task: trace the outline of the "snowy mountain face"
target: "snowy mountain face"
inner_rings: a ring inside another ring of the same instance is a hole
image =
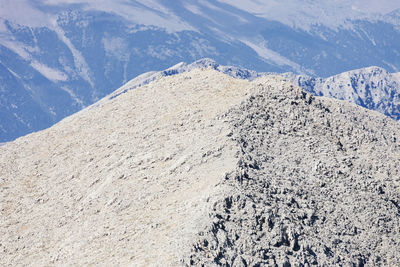
[[[285,74],[291,81],[314,95],[325,96],[348,101],[369,109],[378,111],[396,120],[400,120],[400,73],[388,73],[385,69],[377,67],[370,67],[362,69],[355,70],[339,74],[325,79],[312,77],[304,75]]]
[[[398,3],[394,1],[386,1],[383,8],[373,9],[373,3],[365,6],[365,1],[270,1],[262,4],[258,1],[205,0],[199,1],[131,1],[49,0],[21,1],[2,0],[0,7],[0,141],[8,141],[27,133],[45,128],[65,117],[93,103],[111,92],[135,76],[149,71],[165,69],[181,61],[192,62],[200,58],[209,57],[224,65],[231,65],[263,72],[290,72],[315,76],[326,77],[349,70],[372,66],[382,67],[391,72],[397,72],[400,67],[400,37]]]

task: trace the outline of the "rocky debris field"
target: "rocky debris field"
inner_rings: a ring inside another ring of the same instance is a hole
[[[400,262],[400,161],[399,125],[377,114],[346,103],[329,99],[315,98],[288,84],[273,87],[265,80],[259,80],[249,96],[244,102],[227,113],[232,129],[231,137],[241,149],[236,169],[227,176],[225,181],[231,188],[231,193],[216,202],[210,215],[214,222],[207,229],[199,232],[199,239],[187,260],[187,265],[260,266],[398,266]]]
[[[49,129],[23,137],[0,147],[0,266],[7,266],[244,266],[400,266],[400,124],[378,113],[332,99],[313,97],[279,76],[264,76],[251,82],[233,78],[212,69],[195,69],[188,72],[158,79],[93,106],[65,119]]]

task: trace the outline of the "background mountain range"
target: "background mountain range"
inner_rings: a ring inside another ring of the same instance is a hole
[[[22,135],[45,128],[65,117],[97,101],[139,74],[154,70],[163,70],[181,61],[192,62],[200,58],[209,57],[224,65],[232,65],[261,72],[294,72],[286,75],[313,93],[349,100],[369,108],[377,110],[398,119],[399,109],[398,104],[398,75],[393,75],[385,82],[374,81],[368,92],[358,90],[364,83],[360,78],[388,76],[400,69],[400,10],[400,4],[395,1],[385,1],[378,6],[372,1],[289,1],[270,1],[266,4],[255,0],[237,1],[228,0],[174,1],[108,1],[68,0],[17,1],[5,0],[0,2],[0,142],[12,140]],[[379,66],[344,75],[350,80],[348,94],[342,94],[331,78],[324,78],[345,72],[371,66]],[[370,76],[371,70],[381,74]]]

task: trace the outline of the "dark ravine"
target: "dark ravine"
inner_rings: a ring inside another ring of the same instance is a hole
[[[231,194],[216,202],[210,216],[214,222],[198,234],[198,242],[193,245],[192,253],[184,261],[186,265],[195,266],[385,266],[398,266],[400,262],[400,239],[399,182],[400,166],[389,158],[400,152],[399,133],[390,129],[391,120],[381,116],[379,120],[371,120],[371,112],[340,102],[317,98],[293,88],[279,92],[276,88],[259,84],[259,88],[241,105],[227,113],[232,125],[232,137],[241,148],[236,171],[229,174],[224,182],[231,187]]]

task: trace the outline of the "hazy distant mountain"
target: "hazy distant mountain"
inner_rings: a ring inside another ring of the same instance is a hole
[[[262,4],[258,1],[207,0],[203,1],[125,1],[53,0],[19,1],[3,0],[0,4],[0,141],[7,141],[32,131],[42,129],[107,95],[135,76],[153,70],[163,70],[181,61],[192,62],[200,58],[209,57],[224,65],[231,65],[263,72],[290,72],[326,77],[349,70],[372,66],[382,67],[391,72],[397,72],[400,67],[400,37],[398,4],[394,1],[386,1],[385,8],[368,6],[358,1],[272,1]]]
[[[351,102],[369,109],[378,111],[396,120],[400,120],[400,73],[388,73],[385,69],[377,67],[370,67],[342,73],[328,78],[317,78],[304,75],[283,74],[293,82],[301,87],[305,90],[315,95],[331,97]]]

